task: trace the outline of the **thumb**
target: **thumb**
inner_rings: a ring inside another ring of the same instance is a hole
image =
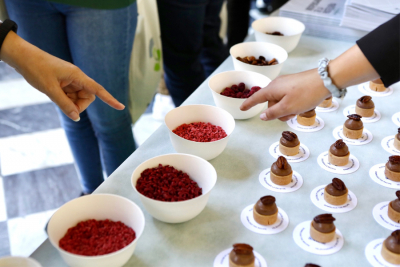
[[[80,119],[80,117],[78,108],[73,102],[65,93],[60,87],[59,85],[55,85],[53,90],[49,90],[47,94],[48,97],[61,109],[64,114],[77,123]]]
[[[271,106],[270,106],[260,114],[260,119],[266,121],[272,120],[280,118],[284,121],[292,117],[294,115],[287,111],[286,106],[287,106],[285,102],[286,102],[284,98],[282,100],[275,104]]]

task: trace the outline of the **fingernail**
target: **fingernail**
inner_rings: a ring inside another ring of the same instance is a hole
[[[267,119],[267,117],[265,113],[261,113],[263,114],[260,114],[260,119],[266,121]]]
[[[80,119],[79,115],[76,111],[72,111],[69,115],[70,118],[78,118],[76,119],[72,119],[76,122],[80,121]]]

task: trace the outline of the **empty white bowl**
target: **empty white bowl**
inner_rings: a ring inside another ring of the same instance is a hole
[[[220,94],[226,87],[230,87],[235,84],[237,85],[242,82],[246,84],[246,88],[250,89],[254,86],[258,86],[262,88],[268,85],[271,80],[266,76],[259,73],[248,71],[238,71],[228,71],[217,74],[211,77],[208,84],[213,96],[214,101],[217,107],[219,107],[227,111],[236,119],[247,119],[255,116],[261,112],[265,106],[265,103],[259,104],[246,111],[241,111],[240,107],[246,99],[244,98],[234,98],[225,96]]]
[[[237,44],[231,47],[230,52],[233,62],[235,70],[243,70],[256,72],[262,74],[266,76],[272,80],[278,76],[282,68],[283,64],[286,60],[288,56],[286,50],[279,46],[274,44],[262,42],[247,42]],[[274,65],[262,66],[248,64],[240,61],[236,57],[242,57],[253,56],[258,59],[260,55],[261,56],[265,57],[268,61],[276,58],[279,64]]]
[[[143,231],[145,223],[143,212],[135,203],[128,199],[117,195],[107,194],[94,194],[74,199],[65,204],[57,210],[51,218],[48,225],[48,233],[49,239],[53,246],[57,248],[65,262],[70,266],[77,267],[118,267],[123,265],[129,260],[133,253],[137,243]],[[135,240],[125,247],[113,253],[97,256],[84,256],[70,253],[64,250],[59,247],[59,241],[65,234],[69,228],[76,226],[80,222],[90,219],[103,220],[108,219],[115,221],[120,221],[133,229],[136,234]]]
[[[222,153],[226,146],[230,135],[233,131],[235,127],[235,122],[233,117],[226,111],[218,107],[207,105],[189,105],[185,106],[181,106],[170,111],[165,117],[165,123],[169,130],[169,136],[174,148],[177,152],[195,155],[207,160],[210,160]],[[217,141],[209,142],[197,142],[185,139],[172,132],[176,128],[184,123],[188,124],[195,122],[208,122],[217,126],[220,126],[226,133],[228,136]]]
[[[258,19],[252,23],[252,27],[255,32],[255,37],[257,42],[266,42],[275,44],[282,47],[289,53],[294,50],[297,45],[299,41],[301,36],[305,29],[305,25],[301,22],[297,20],[291,18],[281,17],[268,17],[266,18]],[[274,35],[266,34],[266,32],[274,32],[276,31],[281,32],[285,36],[278,36]]]
[[[181,223],[192,219],[198,215],[203,210],[207,203],[211,191],[216,183],[217,175],[215,168],[207,161],[199,157],[186,154],[167,154],[149,159],[138,166],[133,172],[131,181],[134,189],[139,195],[142,203],[147,211],[155,218],[161,221],[169,223]],[[142,172],[147,169],[150,168],[158,167],[159,164],[172,166],[176,169],[184,172],[202,188],[202,195],[189,200],[174,202],[166,202],[152,199],[145,196],[136,190],[136,185],[137,181],[140,177]]]
[[[31,258],[15,256],[10,256],[8,257],[0,258],[0,267],[42,267],[42,265],[38,263],[35,259]]]

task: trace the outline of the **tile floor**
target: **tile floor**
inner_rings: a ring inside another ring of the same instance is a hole
[[[73,159],[63,130],[62,130],[58,116],[53,104],[45,95],[32,88],[22,77],[11,68],[0,61],[0,257],[8,255],[28,256],[47,238],[44,228],[48,220],[56,209],[68,201],[79,196],[81,190]],[[133,127],[133,131],[138,145],[142,144],[163,122],[154,120],[151,113],[145,113]]]

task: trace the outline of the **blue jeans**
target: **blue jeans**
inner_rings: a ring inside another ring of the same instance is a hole
[[[129,83],[128,74],[130,58],[137,21],[137,7],[135,3],[125,8],[110,10],[100,10],[53,3],[43,0],[5,0],[10,18],[16,21],[19,27],[18,34],[26,40],[43,50],[57,57],[76,65],[86,74],[100,84],[122,103],[128,107]],[[127,107],[122,111],[115,110],[97,98],[80,116],[81,120],[75,123],[59,111],[62,125],[65,131],[74,157],[80,179],[85,193],[91,193],[104,181],[103,170],[109,175],[136,149],[131,127],[131,117]]]
[[[228,52],[224,46],[219,36],[220,24],[219,14],[222,6],[223,0],[157,0],[160,23],[163,53],[164,67],[165,74],[164,76],[166,84],[175,105],[179,106],[228,56]]]

